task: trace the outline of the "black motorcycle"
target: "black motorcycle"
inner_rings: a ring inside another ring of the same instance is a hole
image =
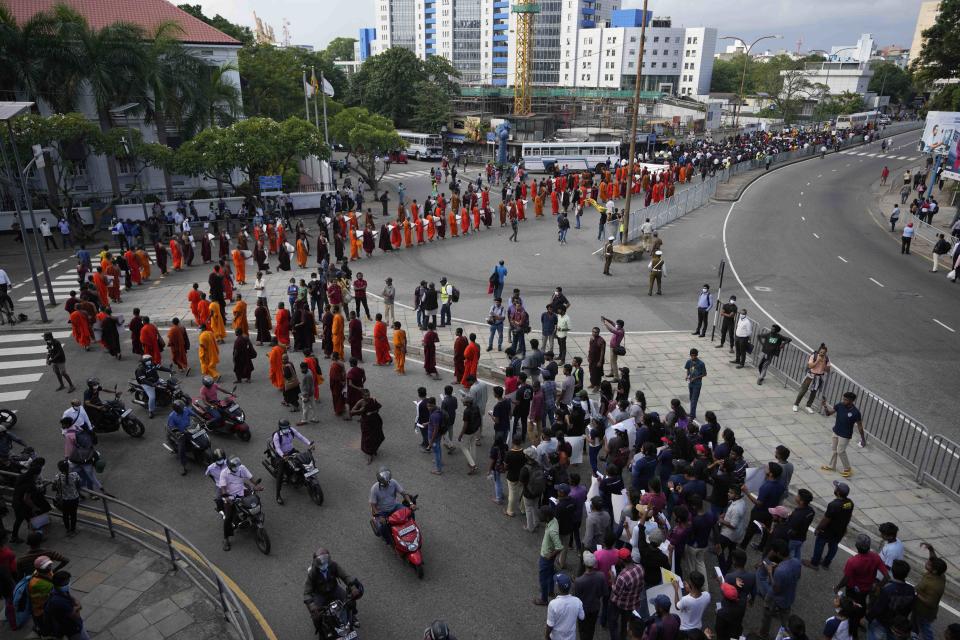
[[[180,384],[172,374],[167,378],[160,378],[155,385],[156,398],[155,405],[157,409],[171,406],[175,400],[181,400],[188,407],[191,403],[191,398],[181,389]],[[143,385],[138,380],[130,380],[128,391],[133,392],[133,397],[132,402],[144,408],[148,408],[148,397],[146,393],[143,389]]]
[[[289,485],[298,486],[306,486],[312,501],[318,506],[323,505],[324,495],[317,476],[319,472],[315,464],[312,449],[307,449],[301,452],[297,450],[284,458],[279,457],[271,445],[265,452],[265,457],[262,462],[267,471],[275,478],[284,470],[282,465],[289,465],[292,471],[288,476]]]
[[[248,493],[242,497],[235,499],[233,512],[234,524],[234,530],[248,529],[253,530],[256,546],[265,555],[269,555],[271,548],[270,539],[264,527],[264,515],[262,511],[261,501],[257,491]],[[259,478],[254,482],[259,485]]]
[[[17,415],[13,411],[6,409],[0,409],[0,425],[5,426],[9,430],[13,428],[17,423],[18,419]]]
[[[323,640],[357,640],[359,636],[355,618],[347,602],[335,599],[320,609],[315,620],[316,634]]]
[[[111,433],[121,429],[130,436],[136,438],[142,437],[145,432],[145,426],[137,417],[132,415],[133,410],[127,408],[120,398],[122,392],[114,389],[115,399],[104,402],[99,410],[87,408],[88,415],[93,425],[95,433]]]
[[[194,423],[183,432],[167,428],[166,442],[163,443],[163,447],[173,454],[177,455],[179,438],[187,438],[187,444],[186,455],[193,458],[195,462],[202,466],[208,465],[212,460],[210,449],[211,444],[209,434],[205,428]]]
[[[28,470],[31,463],[34,459],[38,457],[35,450],[31,447],[25,447],[18,453],[11,452],[5,461],[0,461],[0,471],[7,472],[0,475],[0,484],[8,486],[13,486],[18,476]]]

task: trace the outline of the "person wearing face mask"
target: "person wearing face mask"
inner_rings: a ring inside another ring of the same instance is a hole
[[[704,337],[709,323],[708,318],[710,309],[713,305],[714,300],[710,290],[709,284],[704,284],[698,296],[697,311],[698,324],[692,335],[697,335]]]
[[[289,459],[298,452],[294,446],[295,440],[299,440],[312,449],[315,443],[299,432],[295,427],[291,426],[289,420],[281,419],[278,423],[278,428],[271,437],[270,445],[275,458],[275,464],[280,466],[276,478],[276,500],[278,504],[283,505],[284,501],[281,495],[282,486],[285,480],[289,480],[294,472]]]
[[[363,588],[359,580],[349,574],[337,563],[332,561],[330,551],[320,546],[314,553],[311,565],[307,572],[303,593],[303,600],[318,630],[321,621],[320,615],[324,607],[334,600],[347,601],[347,592],[340,583],[348,587],[351,600],[348,605],[355,616],[356,610],[354,601],[362,596]]]
[[[735,326],[738,308],[736,302],[736,296],[730,296],[729,301],[722,306],[720,311],[721,321],[721,342],[714,348],[723,348],[726,338],[729,337],[729,349],[730,353],[734,353]]]

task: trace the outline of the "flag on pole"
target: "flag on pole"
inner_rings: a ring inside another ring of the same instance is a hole
[[[315,73],[315,69],[312,69],[310,82],[311,88],[311,96],[315,95],[319,89],[319,85]]]
[[[321,73],[321,77],[323,85],[323,90],[324,94],[330,97],[333,97],[335,93],[332,85]]]
[[[315,90],[314,86],[310,83],[305,81],[304,83],[304,89],[306,97],[309,98],[313,97]]]

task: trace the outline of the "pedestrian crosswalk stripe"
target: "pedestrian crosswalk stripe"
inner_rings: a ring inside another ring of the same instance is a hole
[[[0,402],[4,403],[26,399],[30,392],[29,388],[28,390],[22,390],[10,392],[4,392],[0,393]]]
[[[8,385],[34,383],[37,382],[41,379],[43,372],[38,373],[24,374],[17,375],[0,376],[0,385]]]
[[[5,356],[14,356],[46,353],[46,347],[43,343],[39,345],[35,345],[16,347],[0,348],[0,357]]]
[[[0,336],[0,343],[4,343],[23,342],[33,340],[42,340],[42,334],[38,333],[12,333],[12,334]],[[52,332],[54,337],[59,339],[69,337],[72,335],[70,331],[57,331]]]
[[[877,157],[877,154],[873,153],[868,153],[867,156],[872,157]]]
[[[40,367],[46,367],[46,359],[32,360],[8,361],[0,361],[0,370],[9,369]]]

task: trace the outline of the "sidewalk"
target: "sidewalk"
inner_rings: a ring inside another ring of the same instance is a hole
[[[128,542],[110,538],[107,534],[81,527],[76,538],[66,538],[58,521],[49,528],[49,537],[42,546],[58,551],[71,560],[64,569],[72,574],[71,594],[81,602],[85,628],[93,639],[104,640],[210,640],[235,637],[233,630],[224,622],[221,614],[186,576],[170,572],[169,561],[148,550]],[[0,622],[4,638],[19,640],[37,637],[30,627],[12,633]],[[27,551],[25,543],[12,546],[17,554]]]
[[[691,348],[697,348],[708,370],[698,405],[698,415],[712,409],[723,427],[732,427],[752,467],[774,460],[773,450],[779,443],[789,447],[795,468],[791,489],[807,488],[814,494],[814,503],[821,511],[833,496],[833,480],[843,480],[838,473],[821,471],[819,467],[830,459],[832,418],[791,411],[796,394],[771,373],[761,387],[756,384],[756,370],[749,366],[737,371],[726,348],[717,350],[709,340],[692,336],[688,330],[662,333],[628,333],[625,343],[627,354],[619,358],[618,366],[630,367],[632,390],[643,390],[650,409],[665,414],[672,398],[679,398],[688,407],[688,392],[682,367]],[[926,540],[951,566],[950,574],[955,577],[960,573],[960,504],[933,489],[916,483],[914,474],[875,444],[864,449],[852,445],[847,451],[855,474],[847,481],[856,509],[853,523],[878,542],[877,525],[890,520],[900,527],[900,537],[920,570],[927,553],[918,546]],[[450,367],[455,326],[463,326],[466,334],[474,331],[481,346],[480,376],[501,380],[508,361],[503,352],[485,350],[489,333],[488,326],[454,319],[454,326],[439,329],[438,357]],[[397,318],[407,329],[410,351],[419,353],[419,332],[413,310],[395,306]],[[586,364],[589,335],[579,333],[568,336],[568,360],[580,355]],[[418,364],[408,363],[408,374],[419,375]],[[371,307],[371,314],[382,309],[378,300]],[[536,330],[527,336],[527,340],[540,337]],[[450,373],[441,373],[444,382],[451,379]]]

